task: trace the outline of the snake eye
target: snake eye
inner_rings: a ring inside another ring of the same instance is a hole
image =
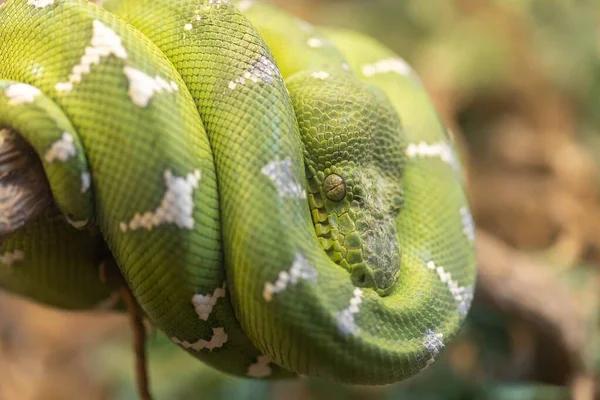
[[[325,194],[328,199],[332,201],[337,202],[343,200],[346,194],[346,185],[342,177],[336,174],[329,174],[325,179],[322,186]]]

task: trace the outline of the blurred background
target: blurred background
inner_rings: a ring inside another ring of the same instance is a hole
[[[374,36],[412,64],[421,77],[441,115],[457,139],[468,176],[469,194],[478,231],[479,280],[473,309],[461,334],[434,365],[418,376],[400,384],[371,389],[351,388],[313,380],[279,383],[253,382],[231,378],[205,367],[170,343],[159,332],[151,332],[149,346],[151,389],[157,399],[567,399],[587,400],[600,397],[600,208],[600,44],[600,0],[270,0],[311,23],[348,27]],[[0,293],[0,400],[75,399],[136,399],[133,355],[128,320],[125,316],[65,314]]]

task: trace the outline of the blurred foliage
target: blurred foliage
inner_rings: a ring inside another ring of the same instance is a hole
[[[151,387],[157,399],[471,399],[590,399],[600,376],[600,342],[597,332],[600,327],[600,112],[600,0],[270,0],[310,22],[351,28],[374,36],[410,62],[420,74],[441,115],[458,139],[469,178],[469,191],[477,226],[507,244],[516,253],[538,261],[550,276],[568,292],[581,311],[587,338],[582,366],[567,362],[565,352],[536,322],[478,295],[462,333],[431,368],[411,380],[382,388],[354,388],[313,380],[274,383],[236,379],[207,368],[174,346],[161,333],[154,333],[149,344]],[[64,334],[62,347],[71,345],[69,357],[83,359],[76,372],[65,373],[63,363],[48,364],[48,359],[55,356],[45,327],[19,348],[42,349],[22,370],[25,374],[35,365],[47,379],[63,379],[64,386],[84,385],[73,394],[56,394],[45,386],[28,399],[69,398],[136,399],[133,360],[126,320],[121,318],[72,325],[79,317],[64,318],[12,299],[0,300],[13,310],[14,317],[1,322],[15,329],[34,315],[65,323],[62,333],[86,326],[80,335],[89,338],[85,345],[74,345],[72,336]],[[4,373],[0,367],[0,399],[26,398],[22,394],[14,398],[1,388],[16,375]],[[10,363],[8,342],[0,325],[0,355]],[[98,335],[94,327],[110,326],[115,335]],[[94,377],[87,384],[81,376]]]
[[[317,380],[303,380],[274,383],[234,378],[202,365],[185,353],[175,350],[171,342],[161,334],[157,334],[150,346],[150,372],[153,391],[157,399],[220,399],[225,400],[280,399],[351,400],[424,399],[470,399],[474,398],[497,399],[569,399],[567,389],[548,385],[535,385],[528,383],[499,384],[488,380],[475,367],[478,363],[487,364],[482,368],[492,370],[506,361],[509,345],[509,337],[491,313],[478,310],[465,329],[467,337],[477,342],[483,351],[477,355],[468,353],[473,349],[464,349],[461,356],[469,357],[470,370],[468,374],[458,372],[444,361],[437,366],[407,382],[380,388],[355,388]],[[94,373],[113,385],[113,395],[115,399],[135,399],[134,372],[132,368],[133,356],[128,350],[127,341],[124,337],[121,341],[102,346],[93,359]],[[482,334],[481,327],[495,333],[489,335]]]

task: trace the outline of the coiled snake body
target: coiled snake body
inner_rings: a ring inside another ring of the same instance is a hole
[[[0,8],[0,127],[24,137],[40,157],[58,213],[43,212],[2,240],[0,286],[31,299],[61,308],[90,310],[111,297],[110,286],[99,279],[99,267],[107,259],[114,260],[148,318],[176,344],[216,368],[240,376],[275,378],[299,374],[357,384],[384,384],[404,379],[426,368],[459,330],[470,306],[475,282],[474,236],[464,185],[453,145],[414,72],[390,50],[361,34],[328,28],[316,28],[270,6],[249,1],[207,0],[109,0],[100,7],[82,0],[10,0]]]

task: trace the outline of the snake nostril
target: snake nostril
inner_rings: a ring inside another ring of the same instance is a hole
[[[357,284],[364,286],[364,285],[366,281],[366,275],[363,273],[362,272],[356,279]]]

